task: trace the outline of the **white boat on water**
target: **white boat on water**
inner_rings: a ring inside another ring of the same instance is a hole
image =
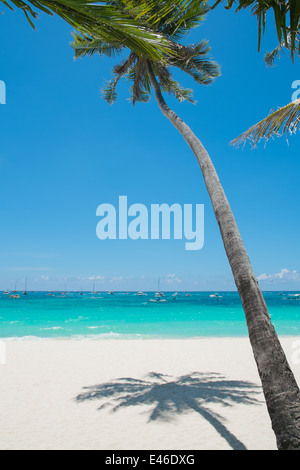
[[[222,296],[221,296],[217,293],[213,294],[212,294],[208,297],[213,298],[222,298]]]
[[[289,297],[293,297],[297,299],[298,300],[300,300],[300,294],[289,294]]]
[[[160,290],[160,279],[158,279],[158,289],[156,293],[155,292],[155,297],[163,297],[164,295]]]
[[[155,297],[162,297],[165,295],[160,291],[159,291],[155,293]]]

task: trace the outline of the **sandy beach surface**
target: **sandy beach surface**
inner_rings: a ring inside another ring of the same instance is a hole
[[[7,357],[5,365],[0,365],[0,449],[71,449],[142,450],[261,449],[276,449],[275,438],[271,426],[248,338],[203,338],[199,339],[163,340],[46,340],[10,341],[6,343]],[[293,364],[294,342],[300,338],[284,337],[281,341],[297,380],[300,384],[300,365]]]

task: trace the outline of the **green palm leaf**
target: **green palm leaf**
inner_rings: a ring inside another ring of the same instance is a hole
[[[279,43],[279,44],[273,51],[266,53],[264,59],[266,63],[269,67],[273,66],[276,58],[279,58],[282,52],[287,49],[287,50],[291,50],[292,46],[291,34],[289,33],[286,38]],[[300,50],[300,34],[299,31],[296,35],[295,43],[295,47],[299,50]]]
[[[272,137],[277,136],[281,136],[284,134],[291,134],[296,132],[300,127],[300,99],[298,99],[273,112],[263,120],[251,127],[245,132],[231,142],[232,145],[239,146],[246,143],[248,139],[251,143],[254,148],[260,140],[264,139],[268,140]]]
[[[170,52],[164,54],[161,60],[151,60],[151,65],[153,72],[158,79],[161,90],[172,95],[181,102],[187,100],[193,103],[192,90],[183,88],[180,83],[174,80],[169,69],[175,67],[188,74],[198,83],[208,85],[219,75],[219,68],[215,62],[208,57],[210,49],[206,40],[194,45],[182,45],[177,38],[186,33],[187,24],[190,28],[202,11],[201,21],[203,17],[203,12],[207,10],[191,1],[187,10],[180,12],[179,5],[176,14],[181,14],[178,26],[174,22],[174,7],[153,27],[155,31],[167,36],[172,45]],[[138,53],[132,47],[131,52],[127,60],[113,68],[113,78],[107,82],[103,92],[103,97],[110,104],[114,103],[117,97],[116,88],[121,78],[125,77],[131,82],[130,93],[130,101],[134,104],[138,102],[146,102],[150,99],[151,83],[146,63],[148,59],[144,54]],[[107,38],[99,38],[96,33],[92,32],[88,35],[82,34],[75,34],[72,46],[75,52],[75,58],[96,53],[112,56],[120,53],[127,45],[123,42],[116,41],[112,42]],[[121,11],[136,18],[137,12],[143,3],[138,0],[125,0],[121,1],[113,0],[110,4],[111,6],[120,7]],[[157,2],[152,9],[148,9],[140,18],[148,23],[149,18],[156,18]],[[129,10],[129,1],[133,10]],[[164,6],[169,3],[162,1]],[[181,21],[183,17],[187,23]]]
[[[258,24],[258,48],[260,49],[261,38],[265,30],[266,20],[268,12],[273,10],[276,30],[279,42],[280,44],[283,40],[287,43],[288,34],[290,34],[290,48],[292,59],[295,54],[300,54],[300,49],[296,39],[299,32],[300,24],[300,0],[237,0],[238,5],[236,11],[240,11],[242,9],[251,8],[252,15],[256,16]],[[227,0],[227,8],[230,9],[235,4],[234,0]],[[212,8],[214,8],[224,0],[217,0]]]
[[[101,3],[96,0],[31,0],[27,2],[20,0],[0,0],[4,4],[11,9],[13,9],[12,5],[23,10],[30,24],[34,27],[33,21],[38,17],[37,11],[42,11],[51,15],[54,13],[58,15],[83,35],[88,35],[107,43],[115,45],[120,44],[131,49],[137,53],[152,59],[162,59],[164,53],[170,52],[171,46],[170,42],[163,35],[156,31],[151,31],[147,26],[121,10],[114,5]]]

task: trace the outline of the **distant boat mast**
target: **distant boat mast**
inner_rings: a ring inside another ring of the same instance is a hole
[[[26,274],[25,283],[25,290],[23,294],[24,295],[28,295],[27,288],[27,276]]]

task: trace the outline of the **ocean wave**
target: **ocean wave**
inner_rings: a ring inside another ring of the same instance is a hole
[[[40,330],[61,330],[64,328],[57,326],[53,326],[55,327],[50,327],[40,328]]]
[[[123,338],[131,336],[131,337],[135,335],[129,335],[121,334],[111,331],[106,333],[93,334],[89,334],[75,335],[71,337],[70,338],[70,339],[75,340],[81,340],[85,339],[89,340],[91,339],[96,340],[114,338]]]

